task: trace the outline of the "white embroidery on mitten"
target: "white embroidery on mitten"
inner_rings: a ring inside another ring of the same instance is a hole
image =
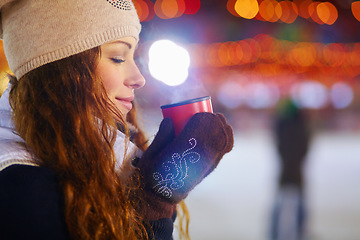
[[[173,195],[173,191],[181,188],[184,186],[185,180],[188,176],[188,163],[193,163],[191,164],[197,163],[200,159],[200,154],[196,152],[191,150],[195,148],[197,144],[197,140],[194,138],[192,138],[188,141],[191,147],[185,150],[181,155],[178,153],[172,153],[171,160],[166,162],[162,164],[164,176],[159,172],[155,172],[153,175],[154,180],[158,183],[153,187],[159,195],[160,194],[167,198],[171,198]]]

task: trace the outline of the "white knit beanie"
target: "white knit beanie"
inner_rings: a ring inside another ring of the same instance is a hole
[[[135,8],[131,0],[0,0],[0,11],[1,17],[0,32],[0,36],[3,41],[5,54],[10,68],[17,78],[19,78],[28,72],[45,64],[76,54],[111,41],[124,37],[132,36],[138,40],[141,27]]]

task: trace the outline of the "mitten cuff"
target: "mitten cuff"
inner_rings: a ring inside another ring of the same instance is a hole
[[[143,217],[147,220],[156,220],[164,218],[171,218],[176,210],[176,204],[172,204],[167,201],[160,198],[148,191],[144,190],[146,193],[145,201],[146,206],[144,206],[141,210]]]
[[[149,221],[149,225],[145,224],[146,230],[148,234],[148,239],[164,239],[162,240],[169,239],[173,239],[172,237],[174,226],[172,219],[166,218],[157,220],[151,221]]]

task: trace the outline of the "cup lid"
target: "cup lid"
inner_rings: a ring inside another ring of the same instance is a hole
[[[175,107],[188,104],[194,103],[207,100],[211,99],[211,97],[209,96],[203,96],[205,97],[201,97],[187,100],[171,104],[168,104],[160,106],[161,109],[172,108],[170,107]]]

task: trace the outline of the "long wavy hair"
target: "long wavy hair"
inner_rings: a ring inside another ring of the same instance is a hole
[[[13,117],[16,130],[25,141],[26,145],[34,155],[41,166],[47,167],[54,170],[64,194],[65,218],[72,239],[146,239],[147,235],[140,216],[136,212],[128,196],[134,187],[128,182],[124,183],[123,179],[115,169],[115,157],[113,149],[116,134],[116,125],[113,114],[120,120],[120,124],[126,126],[126,120],[108,98],[101,81],[95,74],[95,69],[100,56],[100,48],[95,48],[40,67],[28,73],[18,80],[13,79],[10,100],[13,111]],[[141,132],[136,138],[138,146],[145,146],[145,138]]]
[[[16,131],[25,140],[26,146],[33,154],[40,165],[52,169],[57,177],[64,195],[65,219],[70,235],[73,239],[127,239],[148,239],[144,224],[144,220],[134,209],[144,204],[139,189],[139,178],[133,173],[131,168],[122,167],[122,175],[115,170],[115,155],[113,150],[116,134],[116,129],[119,124],[124,127],[126,136],[131,135],[126,123],[131,123],[137,130],[133,140],[136,145],[143,151],[149,146],[144,133],[138,125],[136,109],[136,104],[125,118],[108,98],[101,80],[94,72],[101,55],[100,46],[86,51],[42,66],[28,73],[18,80],[12,76],[11,82],[10,101],[13,111],[13,118]],[[188,231],[189,215],[185,203],[181,202],[178,208],[179,236],[190,240]],[[134,176],[128,179],[123,176]],[[120,123],[113,120],[120,119]]]

